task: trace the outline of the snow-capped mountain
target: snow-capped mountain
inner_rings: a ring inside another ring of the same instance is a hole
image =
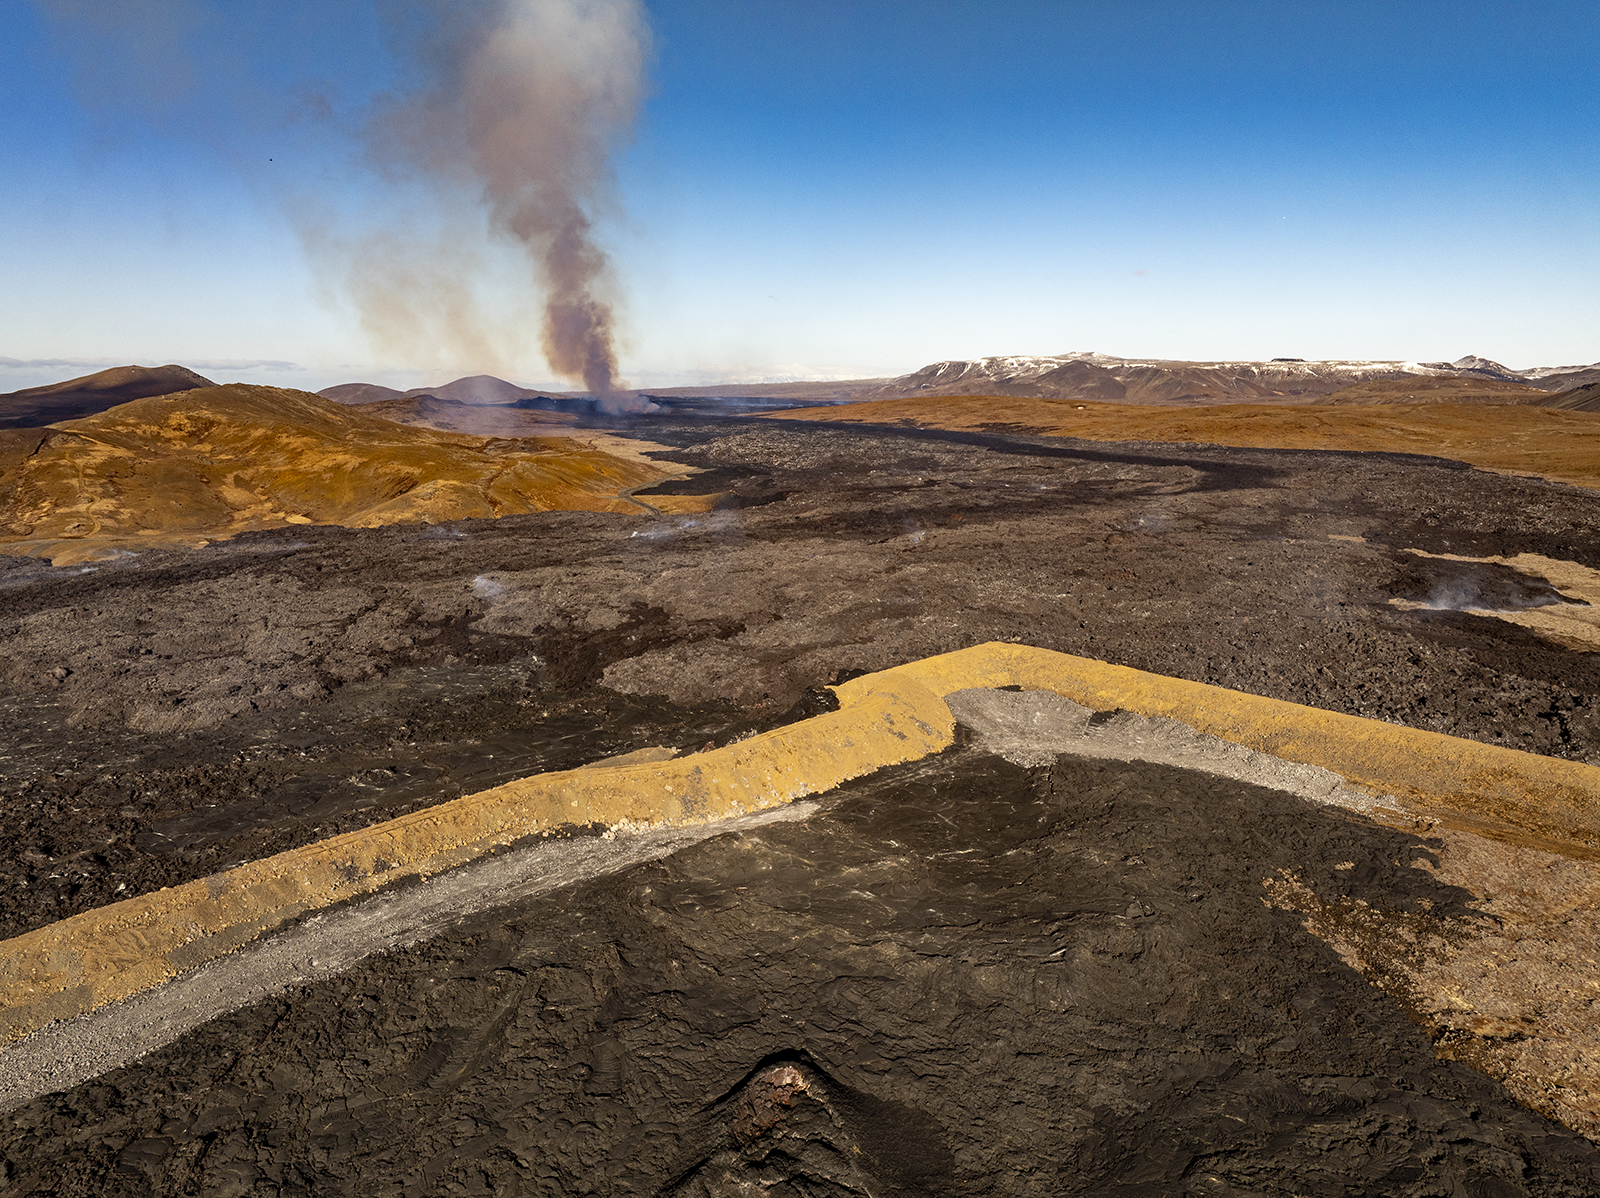
[[[1269,361],[1197,362],[1174,360],[1120,358],[1093,352],[1076,352],[1058,355],[1009,355],[934,363],[875,389],[880,395],[1009,394],[1121,402],[1168,404],[1300,400],[1305,402],[1355,384],[1373,381],[1450,377],[1526,384],[1546,391],[1562,391],[1600,378],[1600,364],[1588,367],[1551,367],[1520,371],[1472,354],[1451,362],[1274,359]]]
[[[1494,361],[1475,355],[1467,355],[1452,362],[1440,362],[1422,363],[1424,367],[1441,373],[1459,376],[1480,376],[1504,381],[1521,382],[1527,381],[1523,374]]]

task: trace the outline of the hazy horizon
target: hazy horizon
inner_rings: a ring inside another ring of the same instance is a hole
[[[316,391],[343,384],[378,384],[401,392],[444,385],[465,377],[485,375],[500,377],[486,370],[409,370],[378,367],[326,374],[288,362],[203,362],[194,366],[191,362],[149,359],[140,361],[51,360],[37,363],[0,359],[0,381],[13,380],[7,391],[48,385],[123,365],[154,367],[168,364],[189,367],[219,383],[242,382]],[[753,387],[805,382],[842,382],[890,376],[828,376],[722,377],[701,375],[674,380],[635,383],[628,390],[669,390],[679,388],[749,385]],[[561,380],[533,383],[517,378],[502,378],[526,389],[585,394],[583,388]],[[1539,367],[1592,365],[1591,363],[1499,363],[1517,371]],[[1054,354],[992,354],[979,357],[1058,357],[1097,351],[1068,351]],[[1166,355],[1110,355],[1134,361],[1176,361]],[[1196,363],[1239,361],[1246,359],[1184,359]],[[1371,361],[1375,359],[1329,358],[1315,361]],[[1421,363],[1423,359],[1413,358],[1388,360]],[[13,382],[18,378],[32,378],[32,382]]]

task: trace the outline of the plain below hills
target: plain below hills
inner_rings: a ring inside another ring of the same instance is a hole
[[[784,412],[781,419],[980,431],[1001,431],[1117,442],[1201,443],[1235,447],[1411,453],[1458,460],[1489,471],[1540,477],[1600,489],[1600,413],[1519,404],[1403,403],[1347,405],[1231,404],[1196,407],[1164,407],[1006,396],[946,396],[906,398]]]
[[[428,523],[559,509],[639,513],[704,507],[706,497],[634,501],[627,493],[685,472],[686,468],[647,459],[640,443],[597,436],[492,438],[410,427],[300,391],[232,384],[137,400],[87,418],[44,428],[0,431],[0,552],[46,557],[58,565],[95,560],[162,544],[198,545],[248,531],[311,524],[369,527],[405,523]]]
[[[403,395],[361,404],[361,412],[401,424],[478,436],[515,437],[534,435],[559,435],[577,422],[573,414],[517,406],[513,404],[477,404],[456,399],[440,398],[430,393],[416,395]]]

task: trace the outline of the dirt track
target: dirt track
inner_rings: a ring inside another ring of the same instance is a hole
[[[198,552],[154,552],[82,573],[0,560],[5,933],[522,774],[661,742],[691,749],[806,712],[819,683],[986,640],[1011,638],[1155,671],[1581,760],[1600,757],[1600,660],[1484,616],[1389,606],[1449,591],[1493,604],[1550,601],[1548,589],[1513,571],[1404,553],[1550,557],[1600,569],[1600,494],[1397,456],[1080,443],[1020,436],[655,418],[642,431],[708,472],[668,489],[728,492],[725,509],[693,518],[551,513],[452,526],[260,534]],[[174,1192],[177,1177],[210,1178],[208,1192],[274,1192],[271,1169],[310,1192],[337,1191],[360,1150],[371,1178],[412,1169],[430,1186],[465,1167],[536,1191],[656,1185],[649,1169],[690,1143],[697,1112],[776,1052],[800,1077],[770,1085],[837,1112],[897,1101],[933,1115],[944,1147],[923,1154],[975,1193],[986,1168],[1011,1190],[1111,1192],[1138,1160],[1178,1170],[1154,1145],[1200,1143],[1242,1102],[1246,1128],[1281,1126],[1278,1139],[1246,1133],[1182,1166],[1191,1193],[1250,1192],[1290,1169],[1304,1193],[1344,1192],[1312,1171],[1317,1123],[1350,1186],[1407,1194],[1456,1176],[1468,1193],[1593,1192],[1588,1143],[1523,1112],[1481,1074],[1434,1060],[1425,1036],[1259,892],[1278,847],[1235,843],[1182,778],[1132,766],[1123,783],[1056,771],[1053,790],[1011,766],[962,765],[960,845],[923,841],[895,786],[916,811],[935,801],[908,775],[872,792],[909,822],[859,832],[873,805],[829,816],[820,840],[744,848],[720,841],[659,866],[667,906],[639,905],[635,875],[442,940],[194,1033],[146,1069],[27,1108],[5,1150],[20,1181],[62,1153],[86,1179],[110,1168],[129,1192]],[[1130,955],[1085,941],[1115,975],[1074,974],[1061,1011],[1044,983],[1001,968],[1030,944],[1111,925],[1083,906],[1095,886],[1130,887],[1096,845],[1150,859],[1152,833],[1177,837],[1126,897],[1181,920]],[[1005,826],[1021,810],[1089,872],[958,879],[943,854],[982,844],[987,869],[1005,871]],[[1373,903],[1459,912],[1462,897],[1432,893],[1424,872],[1383,866],[1369,880]],[[1207,944],[1172,894],[1219,869],[1207,892],[1228,894],[1228,951]],[[1286,814],[1259,798],[1297,861],[1320,860],[1324,817]],[[1002,905],[925,933],[916,904],[931,893]],[[1415,840],[1340,824],[1323,839],[1396,861]],[[1184,978],[1181,1018],[1134,1000],[1146,971]],[[490,1094],[526,1047],[517,1011],[538,1011],[539,1073]],[[1269,1062],[1292,1008],[1323,1030]],[[863,1144],[879,1133],[843,1114],[827,1124]],[[666,984],[692,958],[710,963],[682,988]],[[976,1120],[1004,1107],[1027,1135]],[[484,1117],[521,1101],[518,1131]]]

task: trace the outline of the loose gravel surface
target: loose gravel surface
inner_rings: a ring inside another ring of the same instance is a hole
[[[1466,898],[1408,866],[1421,841],[1296,799],[1144,764],[1017,767],[988,757],[959,766],[946,801],[939,763],[874,782],[823,820],[726,838],[450,934],[196,1030],[154,1059],[13,1115],[4,1176],[25,1194],[53,1159],[88,1192],[315,1193],[403,1186],[422,1192],[722,1192],[735,1181],[795,1176],[793,1192],[1595,1193],[1589,1143],[1523,1109],[1482,1073],[1435,1058],[1426,1034],[1261,889],[1263,877],[1319,859],[1323,824],[1376,862],[1363,902],[1460,919]],[[1406,549],[1480,557],[1535,553],[1600,569],[1600,494],[1405,456],[1092,443],[1013,435],[656,417],[634,427],[703,473],[661,489],[726,493],[721,509],[693,518],[554,513],[429,528],[307,529],[63,569],[0,557],[0,927],[7,934],[526,774],[658,744],[697,749],[824,709],[828,682],[986,640],[1009,639],[1270,696],[1583,761],[1600,759],[1600,659],[1462,609],[1559,600],[1511,569],[1418,557]],[[922,842],[921,808],[945,810],[959,839]],[[1247,800],[1293,849],[1247,841]],[[1006,829],[1019,819],[1049,830],[1022,852]],[[1126,866],[1164,836],[1162,869]],[[901,814],[864,833],[879,800]],[[1391,607],[1446,595],[1437,611]],[[671,901],[639,896],[658,877]]]

